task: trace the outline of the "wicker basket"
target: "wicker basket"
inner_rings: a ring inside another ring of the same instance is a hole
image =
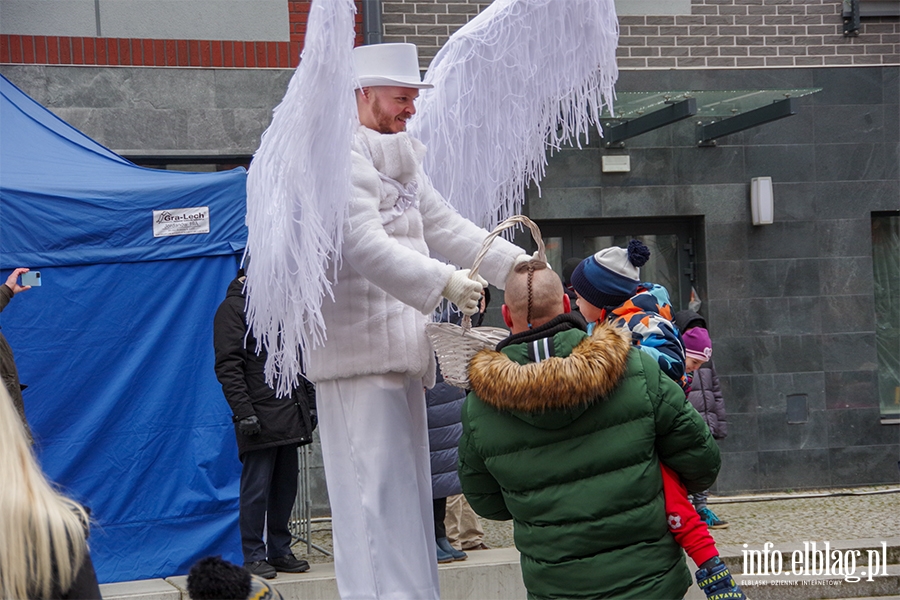
[[[471,320],[469,316],[464,316],[461,326],[451,323],[426,323],[426,333],[429,337],[435,350],[444,380],[452,385],[466,389],[469,387],[468,376],[468,366],[471,359],[476,353],[485,348],[493,348],[510,334],[506,329],[494,327],[471,327]],[[525,216],[517,215],[502,221],[485,239],[480,250],[475,259],[469,277],[474,279],[480,266],[493,240],[504,230],[520,224],[528,227],[538,246],[538,259],[546,261],[545,247],[538,226]]]

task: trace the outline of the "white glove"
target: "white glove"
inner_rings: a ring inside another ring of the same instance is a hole
[[[483,290],[489,283],[481,277],[476,275],[474,280],[469,278],[470,269],[462,269],[454,272],[450,277],[445,287],[442,292],[442,296],[446,298],[453,303],[466,315],[475,315],[478,311]]]

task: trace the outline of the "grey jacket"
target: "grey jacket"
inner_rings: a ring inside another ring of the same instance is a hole
[[[727,423],[725,407],[714,365],[711,361],[695,371],[688,399],[694,407],[700,414],[709,427],[714,438],[718,440],[723,439],[727,436]]]
[[[688,396],[689,401],[700,414],[708,425],[715,439],[724,439],[727,435],[727,423],[723,397],[720,388],[719,381],[713,361],[709,361],[696,371],[691,386],[691,390]],[[705,318],[690,309],[677,312],[674,316],[674,321],[681,334],[694,327],[707,327]]]

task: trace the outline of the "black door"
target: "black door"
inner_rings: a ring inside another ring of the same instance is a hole
[[[610,246],[626,247],[630,239],[637,238],[651,249],[650,259],[641,269],[641,281],[656,283],[666,287],[676,310],[687,308],[690,300],[694,275],[694,233],[698,225],[693,219],[598,219],[570,221],[555,220],[538,222],[545,244],[549,262],[557,273],[561,273],[563,262],[572,257],[583,258]]]

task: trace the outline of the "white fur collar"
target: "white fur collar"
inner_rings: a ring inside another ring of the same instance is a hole
[[[405,185],[415,177],[416,171],[425,156],[426,148],[422,143],[405,132],[394,134],[383,134],[361,125],[357,131],[357,135],[371,158],[376,169],[385,175]]]

